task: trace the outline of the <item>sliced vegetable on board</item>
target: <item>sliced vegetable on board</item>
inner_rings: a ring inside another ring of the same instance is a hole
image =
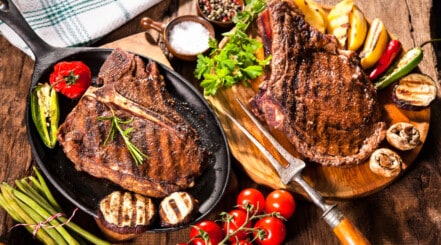
[[[393,66],[389,68],[385,74],[374,84],[377,89],[383,89],[407,74],[417,67],[420,62],[422,61],[423,55],[422,49],[419,46],[408,51],[401,57],[398,60]]]
[[[393,62],[401,50],[401,44],[399,40],[393,39],[388,44],[385,51],[384,52],[381,56],[375,67],[371,72],[368,77],[372,80],[374,80],[384,73],[390,66]]]
[[[409,50],[394,63],[379,80],[375,84],[376,89],[382,89],[388,86],[399,79],[406,75],[416,68],[423,58],[423,52],[422,48],[428,43],[441,41],[441,39],[433,39],[425,42],[420,45]]]
[[[420,132],[415,126],[410,123],[404,122],[398,122],[389,127],[386,133],[386,138],[388,143],[392,145],[395,148],[402,151],[406,151],[411,150],[421,144],[420,136]]]
[[[327,32],[334,35],[337,39],[341,48],[346,49],[347,47],[348,29],[349,31],[350,23],[349,16],[352,10],[353,10],[354,2],[353,0],[343,0],[336,4],[330,11],[328,15],[328,19]]]
[[[301,10],[305,17],[306,22],[307,22],[312,26],[317,29],[321,32],[324,33],[326,32],[327,22],[327,14],[322,7],[312,0],[294,0],[294,2],[300,10]]]
[[[363,13],[354,3],[352,10],[349,14],[350,28],[349,26],[348,35],[347,46],[348,50],[355,51],[359,49],[364,43],[366,36],[368,28],[368,25]]]
[[[388,40],[388,34],[385,26],[383,22],[379,18],[375,18],[372,22],[368,32],[366,38],[363,48],[359,55],[361,60],[360,62],[363,69],[367,69],[373,67],[379,60],[381,56],[385,51]]]
[[[44,144],[51,149],[55,147],[57,140],[57,135],[59,123],[60,114],[58,100],[58,96],[56,92],[47,82],[43,84],[37,84],[31,93],[30,98],[31,113],[34,124]]]
[[[412,73],[400,79],[393,89],[392,98],[395,103],[399,108],[409,110],[421,110],[428,107],[431,103],[436,98],[437,94],[437,87],[434,80],[431,77],[424,74],[416,73]]]

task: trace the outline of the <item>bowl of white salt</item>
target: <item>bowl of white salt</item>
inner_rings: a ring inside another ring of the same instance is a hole
[[[141,26],[146,29],[153,29],[159,32],[163,35],[165,44],[169,52],[175,57],[183,60],[192,61],[196,60],[198,55],[206,52],[209,48],[209,38],[215,38],[215,33],[213,25],[203,18],[193,15],[183,15],[175,18],[167,24],[165,24],[154,21],[148,17],[143,17],[141,20]]]

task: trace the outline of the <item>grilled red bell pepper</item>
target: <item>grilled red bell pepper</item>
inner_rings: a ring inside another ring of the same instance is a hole
[[[401,44],[399,41],[394,39],[389,42],[386,48],[386,49],[380,58],[374,69],[373,69],[369,75],[370,80],[374,80],[378,77],[385,72],[392,63],[400,51],[401,49]]]
[[[89,67],[80,61],[65,61],[57,63],[54,67],[54,71],[50,75],[49,81],[52,86],[56,91],[61,93],[67,97],[73,99],[80,98],[87,89],[91,83],[91,72]]]

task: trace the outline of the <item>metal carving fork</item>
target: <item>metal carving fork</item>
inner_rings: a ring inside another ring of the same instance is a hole
[[[281,155],[289,163],[287,167],[282,166],[270,152],[243,126],[233,117],[229,113],[224,112],[235,124],[258,148],[268,159],[277,172],[282,181],[285,185],[292,181],[297,182],[305,191],[309,196],[312,202],[322,209],[323,213],[323,218],[332,229],[339,240],[342,244],[371,244],[360,231],[337,209],[336,204],[327,204],[321,195],[308,184],[302,177],[301,173],[305,166],[305,162],[293,156],[284,148],[243,104],[240,100],[236,98],[241,107],[263,134],[272,144]]]

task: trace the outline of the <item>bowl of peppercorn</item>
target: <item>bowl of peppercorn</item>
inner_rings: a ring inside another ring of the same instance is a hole
[[[198,15],[204,18],[220,29],[225,30],[233,27],[234,25],[233,18],[237,13],[242,11],[244,7],[244,0],[196,0],[197,9]]]

